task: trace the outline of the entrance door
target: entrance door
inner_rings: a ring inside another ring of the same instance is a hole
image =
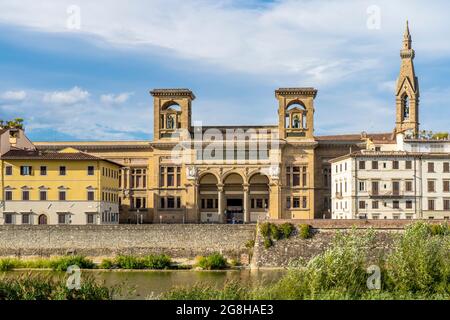
[[[47,216],[45,214],[41,214],[38,218],[38,224],[41,225],[46,225],[47,223]]]
[[[243,200],[239,198],[230,198],[232,199],[227,199],[227,223],[243,223]]]

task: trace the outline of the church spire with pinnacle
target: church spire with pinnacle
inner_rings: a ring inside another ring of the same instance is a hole
[[[415,52],[412,48],[412,41],[408,21],[406,21],[406,27],[404,32],[402,49],[400,50],[401,64],[399,76],[397,81],[396,100],[397,115],[396,116],[396,132],[402,132],[406,133],[410,136],[417,136],[419,128],[418,112],[419,100],[419,88],[418,79],[415,74],[414,64]]]

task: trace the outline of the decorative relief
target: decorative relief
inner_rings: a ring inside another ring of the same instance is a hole
[[[198,169],[194,166],[189,166],[187,167],[186,168],[186,175],[188,180],[195,180],[197,178],[198,174]]]

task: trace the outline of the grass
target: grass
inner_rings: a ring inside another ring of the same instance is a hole
[[[274,284],[255,287],[248,287],[239,283],[227,283],[222,289],[200,283],[190,288],[178,287],[162,295],[162,299],[217,300],[225,299],[302,300],[341,299],[361,300],[402,299],[433,299],[450,300],[450,236],[447,225],[437,228],[423,222],[417,222],[407,227],[405,231],[397,236],[392,251],[384,253],[376,264],[381,270],[381,290],[370,290],[367,286],[368,273],[366,268],[372,264],[369,253],[374,244],[376,232],[370,229],[365,231],[352,230],[348,232],[338,233],[329,248],[307,262],[302,262],[296,267],[289,270],[287,274]]]
[[[95,268],[95,264],[91,260],[86,258],[82,256],[61,256],[63,257],[45,259],[27,260],[23,260],[15,258],[6,258],[0,259],[0,271],[9,271],[14,269],[29,268],[42,268],[51,269],[57,271],[66,271],[70,265],[76,265],[83,269],[91,269]]]
[[[53,276],[35,275],[29,273],[18,277],[4,276],[0,277],[0,300],[112,300],[115,295],[119,292],[117,288],[109,288],[89,277],[83,277],[80,284],[81,288],[78,290],[71,290],[66,287],[66,278],[62,276],[58,277]]]
[[[196,267],[198,267],[204,270],[215,270],[224,269],[228,266],[226,258],[222,255],[218,253],[214,253],[208,256],[201,256],[197,258]]]
[[[169,256],[163,254],[159,255],[148,255],[143,257],[139,257],[127,255],[120,255],[113,259],[104,259],[99,266],[100,268],[105,269],[111,269],[115,268],[120,269],[151,269],[155,270],[168,269],[172,267],[172,262]]]

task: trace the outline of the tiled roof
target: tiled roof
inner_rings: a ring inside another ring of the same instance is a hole
[[[32,150],[10,150],[1,157],[2,160],[95,160],[93,161],[101,160],[109,162],[121,166],[118,163],[105,159],[98,157],[82,152],[67,153],[61,152],[43,152]]]
[[[361,133],[359,134],[349,134],[335,135],[315,136],[316,141],[361,141],[366,138],[373,140],[374,142],[387,143],[396,142],[393,138],[393,133]]]

